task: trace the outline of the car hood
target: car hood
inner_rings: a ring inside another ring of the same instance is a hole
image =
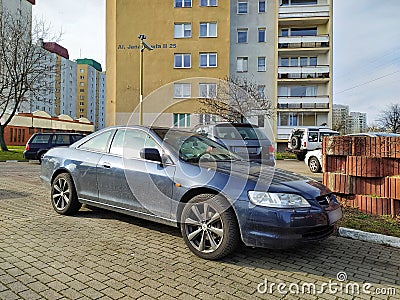
[[[245,161],[235,161],[233,162],[218,162],[216,165],[216,171],[240,179],[248,181],[249,187],[255,190],[266,190],[270,192],[291,193],[295,193],[300,194],[308,198],[314,198],[332,193],[329,189],[322,184],[308,177],[288,171],[263,164],[256,163]]]

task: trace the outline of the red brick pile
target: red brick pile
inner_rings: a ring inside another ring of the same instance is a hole
[[[336,136],[325,138],[323,142],[323,183],[331,189],[336,195],[339,201],[343,202],[350,206],[355,207],[366,213],[377,215],[390,215],[393,217],[400,214],[400,138],[386,137],[360,137]]]

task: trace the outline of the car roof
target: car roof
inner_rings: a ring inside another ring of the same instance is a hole
[[[73,133],[57,132],[37,132],[39,133],[34,133],[34,135],[50,135],[54,134],[63,135],[86,135],[82,133]]]

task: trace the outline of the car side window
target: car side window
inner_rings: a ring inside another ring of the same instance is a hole
[[[81,149],[99,152],[106,152],[109,139],[114,131],[110,130],[97,135],[86,142],[79,146],[79,149]]]
[[[51,135],[36,135],[33,139],[31,143],[40,144],[45,144],[49,143],[49,140]]]
[[[126,158],[140,158],[140,153],[141,149],[146,148],[156,148],[161,152],[159,145],[155,142],[153,138],[143,131],[130,129],[121,129],[117,131],[110,148],[110,153],[123,156]]]
[[[308,141],[311,142],[318,142],[318,132],[309,132],[308,137]]]
[[[71,140],[71,143],[74,143],[79,140],[83,138],[85,136],[81,135],[72,135],[70,136]]]
[[[70,143],[70,139],[69,135],[60,135],[58,134],[53,136],[53,140],[52,142],[53,144],[62,145],[69,145]]]

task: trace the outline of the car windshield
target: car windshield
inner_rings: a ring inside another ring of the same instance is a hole
[[[234,126],[230,124],[226,125],[215,126],[215,137],[224,140],[261,140],[268,139],[264,133],[261,129],[257,127],[245,126]]]
[[[221,145],[203,136],[189,132],[165,129],[152,129],[163,141],[166,144],[184,161],[189,162],[199,162],[200,159],[216,161],[226,161],[241,160],[241,158],[228,150]]]

